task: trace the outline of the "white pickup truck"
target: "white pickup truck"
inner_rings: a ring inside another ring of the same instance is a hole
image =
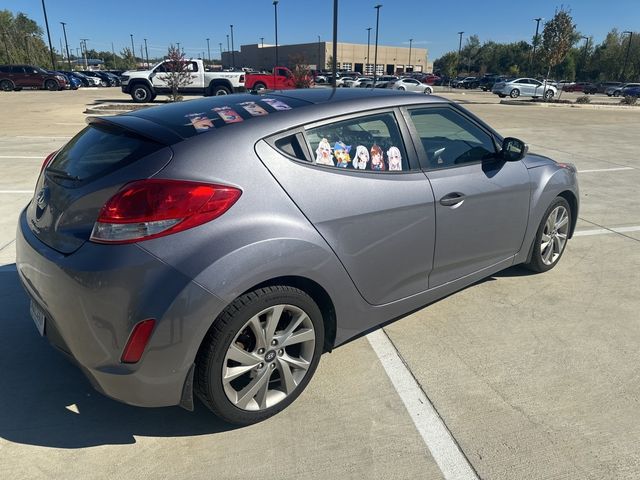
[[[223,95],[245,90],[244,86],[245,76],[244,72],[213,72],[205,71],[203,61],[199,59],[186,59],[187,68],[191,74],[191,83],[179,89],[179,93],[186,95],[202,95],[206,96]],[[158,94],[166,94],[170,92],[167,82],[168,71],[167,67],[168,59],[159,63],[149,70],[139,71],[133,70],[124,72],[121,76],[121,87],[123,92],[131,95],[133,101],[137,103],[152,102]]]

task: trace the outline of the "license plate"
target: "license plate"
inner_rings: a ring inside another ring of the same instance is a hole
[[[33,320],[41,336],[45,335],[44,334],[45,326],[45,314],[43,310],[33,301],[31,301],[30,308],[30,313]]]

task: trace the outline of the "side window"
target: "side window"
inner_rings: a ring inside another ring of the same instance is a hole
[[[163,73],[167,71],[166,68],[166,64],[164,63],[162,63],[156,67],[154,71],[156,73]]]
[[[446,107],[411,110],[410,115],[424,149],[427,155],[427,160],[430,168],[446,168],[481,161],[492,157],[495,153],[495,146],[491,136],[465,117],[451,109]]]
[[[315,164],[334,167],[370,171],[405,171],[409,169],[406,153],[395,117],[392,113],[382,113],[338,122],[307,130],[307,136]]]
[[[187,69],[188,71],[193,72],[197,72],[198,70],[198,66],[196,62],[189,62]]]

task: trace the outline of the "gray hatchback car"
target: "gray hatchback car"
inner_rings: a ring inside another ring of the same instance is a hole
[[[145,109],[125,115],[90,119],[87,127],[46,159],[36,185],[34,197],[20,216],[17,237],[17,267],[22,284],[31,298],[31,314],[40,333],[78,364],[95,387],[109,397],[134,405],[152,407],[179,405],[192,410],[194,392],[217,416],[236,424],[253,424],[282,410],[302,392],[316,370],[321,354],[391,320],[396,319],[512,265],[523,264],[540,273],[556,266],[574,229],[580,201],[575,167],[529,153],[523,141],[503,137],[463,108],[442,98],[384,90],[314,90],[213,97]]]

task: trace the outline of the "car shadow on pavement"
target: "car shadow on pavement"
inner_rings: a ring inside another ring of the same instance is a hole
[[[59,448],[79,448],[110,444],[131,444],[136,442],[135,436],[164,437],[203,435],[226,431],[236,428],[219,420],[198,401],[194,412],[189,412],[177,407],[147,409],[129,406],[110,399],[95,391],[81,372],[42,338],[38,334],[29,313],[29,301],[19,282],[15,264],[0,266],[0,438],[17,443]]]
[[[94,105],[99,105],[105,103],[133,104],[137,104],[130,98],[124,98],[120,97],[118,98],[106,98],[94,99],[93,102]],[[169,100],[166,98],[157,98],[152,102],[159,104],[169,103]]]

